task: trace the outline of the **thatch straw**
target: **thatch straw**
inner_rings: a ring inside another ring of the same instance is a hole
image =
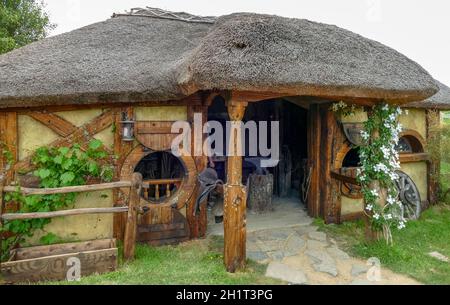
[[[338,27],[299,19],[292,19],[275,16],[245,13],[238,13],[214,19],[208,17],[207,22],[192,22],[152,16],[123,15],[60,35],[42,40],[6,54],[0,57],[0,108],[13,107],[93,103],[104,102],[113,103],[143,101],[162,101],[179,99],[200,90],[216,89],[259,92],[264,91],[285,93],[289,95],[309,95],[318,96],[381,99],[404,102],[425,99],[438,91],[432,78],[421,66],[396,51],[379,43]],[[182,19],[190,19],[189,14],[181,13]]]

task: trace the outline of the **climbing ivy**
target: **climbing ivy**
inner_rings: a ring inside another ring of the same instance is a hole
[[[103,145],[100,140],[94,139],[89,142],[87,149],[83,150],[79,144],[75,144],[69,147],[40,147],[35,153],[32,159],[32,163],[36,169],[32,174],[40,179],[39,187],[44,188],[53,188],[80,185],[85,185],[90,178],[99,178],[103,181],[111,181],[113,176],[113,168],[109,165],[100,165],[99,161],[107,159],[108,153],[103,149]],[[5,195],[5,201],[18,203],[20,207],[18,213],[43,212],[56,211],[70,206],[74,204],[78,193],[23,196],[18,186],[15,192]],[[8,258],[9,251],[22,242],[28,237],[32,237],[36,230],[41,229],[51,221],[51,219],[31,219],[27,220],[17,220],[5,222],[2,228],[0,228],[0,233],[11,232],[12,236],[5,239],[2,245],[2,260]],[[41,243],[49,243],[57,238],[54,234],[50,233],[41,239]]]

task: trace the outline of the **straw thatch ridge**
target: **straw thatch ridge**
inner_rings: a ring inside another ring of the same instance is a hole
[[[450,110],[450,88],[444,84],[436,80],[436,82],[438,85],[440,89],[437,94],[436,94],[425,100],[421,102],[416,102],[407,104],[408,107],[419,108],[427,108],[443,110]]]
[[[97,103],[101,102],[110,103],[177,100],[199,91],[212,89],[263,92],[276,92],[288,95],[305,95],[350,98],[384,99],[401,102],[422,100],[437,92],[437,87],[431,76],[419,65],[391,48],[338,27],[304,20],[249,13],[239,13],[220,17],[214,22],[191,22],[148,16],[123,15],[60,35],[48,38],[0,56],[0,108],[13,107]],[[189,15],[182,14],[184,20]]]

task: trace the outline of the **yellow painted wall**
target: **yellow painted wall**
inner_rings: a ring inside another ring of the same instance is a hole
[[[351,115],[345,116],[343,116],[339,119],[344,123],[359,123],[367,121],[367,112],[366,112],[361,108],[357,108],[353,114]]]
[[[355,199],[344,196],[341,196],[341,215],[345,215],[349,214],[363,211],[364,204],[362,199]]]
[[[136,107],[135,110],[136,120],[157,121],[170,121],[187,120],[187,106],[159,106],[157,107]]]
[[[113,214],[100,214],[98,215],[83,215],[60,218],[56,218],[40,232],[36,232],[35,236],[27,241],[30,245],[38,245],[40,237],[50,232],[55,234],[64,240],[88,240],[112,237],[113,231]],[[31,155],[39,147],[47,145],[58,139],[60,137],[50,129],[28,116],[24,115],[19,115],[18,127],[19,141],[18,141],[19,160]],[[187,106],[159,106],[157,107],[135,107],[136,120],[172,121],[183,120],[187,119]],[[107,191],[86,193],[79,195],[73,208],[100,207],[110,207],[113,205],[112,190]],[[90,121],[102,113],[105,109],[93,109],[57,112],[57,114],[78,127]],[[114,142],[114,135],[110,126],[93,137],[100,140],[108,147],[112,147]],[[185,214],[185,209],[182,209],[181,213]]]
[[[401,170],[408,174],[413,180],[418,188],[422,200],[427,200],[427,166],[425,162],[416,162],[414,163],[407,163],[401,164]],[[399,121],[403,126],[404,129],[411,129],[416,131],[426,139],[426,112],[422,109],[407,109],[409,114],[403,114],[399,117]],[[353,199],[343,196],[342,195],[341,210],[342,215],[358,212],[363,210],[363,203],[362,199]],[[342,117],[340,121],[347,123],[357,123],[367,121],[367,113],[361,109],[357,109],[353,115]]]
[[[73,216],[62,218],[56,218],[46,227],[44,232],[37,232],[34,237],[27,241],[31,244],[38,244],[41,236],[51,232],[66,240],[89,240],[99,238],[107,238],[112,237],[112,215],[105,214],[99,215],[87,215]],[[27,115],[19,115],[18,128],[19,142],[19,160],[29,156],[38,148],[49,144],[58,139],[60,137],[50,129]],[[102,191],[104,192],[86,193],[80,194],[75,203],[74,208],[95,207],[109,207],[113,205],[112,196],[112,191]],[[91,109],[84,110],[57,112],[56,114],[62,117],[76,126],[81,126],[90,121],[102,113],[103,109]],[[112,129],[109,127],[94,136],[95,138],[99,139],[108,147],[113,146],[114,136]],[[103,194],[108,196],[100,196]]]
[[[35,245],[39,244],[39,238],[50,232],[55,234],[64,241],[95,240],[93,239],[113,238],[113,214],[89,214],[56,218],[52,219],[51,223],[46,226],[43,231],[37,231],[33,238],[27,241],[31,245]],[[112,190],[105,190],[107,191],[102,191],[86,193],[80,193],[77,198],[75,208],[109,207],[113,207],[112,194]]]
[[[31,155],[38,148],[46,145],[58,139],[59,136],[53,131],[37,121],[30,117],[25,115],[18,115],[18,157],[20,161],[27,157]]]
[[[409,114],[404,114],[400,115],[399,120],[399,121],[403,126],[404,129],[411,129],[417,131],[425,140],[426,138],[426,113],[424,109],[407,109],[408,113]]]
[[[86,109],[74,111],[67,111],[55,112],[55,114],[65,119],[73,124],[78,127],[90,121],[101,114],[102,113],[102,109],[98,108],[96,109]]]
[[[422,201],[427,200],[428,191],[427,188],[427,165],[425,161],[421,161],[423,162],[419,162],[407,163],[401,164],[401,170],[403,171],[410,176],[416,185],[419,191],[421,198]]]

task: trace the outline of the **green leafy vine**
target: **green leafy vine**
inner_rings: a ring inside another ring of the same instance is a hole
[[[40,147],[35,153],[32,159],[32,163],[36,169],[32,174],[40,179],[39,186],[42,188],[51,188],[81,185],[85,185],[90,178],[99,178],[103,181],[111,181],[113,176],[113,168],[109,165],[100,165],[99,161],[107,159],[108,153],[103,149],[103,145],[100,140],[94,139],[89,142],[87,149],[83,150],[79,144],[75,144],[70,147]],[[16,192],[10,193],[5,195],[5,201],[17,203],[20,207],[18,213],[45,212],[60,210],[70,206],[74,204],[78,193],[43,195],[37,195],[25,196],[21,193],[19,185]],[[7,259],[10,251],[28,237],[32,237],[36,230],[41,229],[51,221],[50,219],[31,219],[29,220],[17,220],[5,222],[2,228],[0,228],[0,233],[12,233],[12,236],[6,238],[2,244],[2,260]],[[48,243],[56,238],[52,232],[40,239],[42,243]]]

